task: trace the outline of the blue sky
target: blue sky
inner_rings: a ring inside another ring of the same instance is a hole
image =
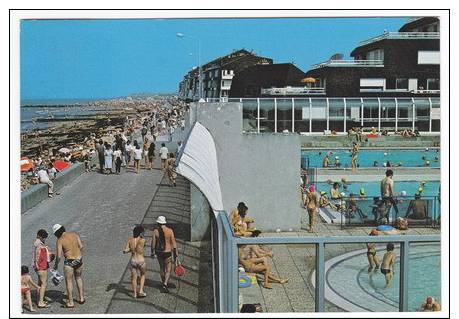
[[[407,18],[314,18],[278,19],[160,19],[138,20],[31,20],[21,21],[20,55],[21,64],[21,99],[109,98],[143,92],[176,92],[180,81],[187,71],[198,64],[198,41],[188,38],[178,38],[175,33],[179,32],[201,39],[201,64],[228,53],[235,49],[246,48],[260,55],[274,59],[275,63],[294,62],[302,71],[307,71],[312,64],[324,61],[336,53],[343,53],[346,58],[359,41],[382,34],[384,30],[396,31],[406,22]]]

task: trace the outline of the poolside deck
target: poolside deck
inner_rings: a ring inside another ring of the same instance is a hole
[[[273,290],[265,289],[260,284],[245,288],[240,288],[239,291],[243,299],[243,303],[261,303],[264,312],[314,312],[314,288],[311,282],[311,276],[315,268],[315,246],[307,244],[297,245],[271,245],[267,246],[275,253],[271,263],[274,272],[281,277],[286,277],[290,279],[286,285],[272,284]],[[299,232],[263,233],[262,236],[267,237],[292,236],[343,236],[368,235],[372,227],[358,227],[341,229],[340,224],[326,224],[319,217],[316,233],[308,233],[307,228],[307,213],[303,208],[302,217],[302,228]],[[366,248],[364,244],[337,244],[326,246],[326,261],[339,255],[352,251]],[[412,228],[399,233],[413,235],[441,234],[439,228]],[[343,312],[344,310],[326,300],[325,306],[326,312]],[[368,267],[364,265],[356,265],[356,267]],[[263,279],[259,276],[259,283]]]

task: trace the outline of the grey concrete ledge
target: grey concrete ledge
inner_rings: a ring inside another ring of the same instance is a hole
[[[38,184],[32,186],[26,190],[21,193],[21,214],[40,203],[42,201],[48,198],[48,186],[45,184]],[[54,185],[54,192],[60,189],[72,181],[79,176],[85,171],[85,167],[84,163],[76,163],[64,171],[58,173],[56,177],[53,181]]]
[[[351,168],[345,169],[321,168],[317,169],[317,182],[324,182],[333,177],[345,178],[349,181],[379,181],[384,177],[385,171],[389,168],[383,167],[376,167],[374,168],[361,168],[354,172],[353,172]],[[423,180],[430,181],[439,181],[441,177],[441,172],[440,168],[430,168],[424,167],[420,168],[398,167],[390,167],[394,173],[394,179],[397,181],[405,181],[418,180],[421,176]]]

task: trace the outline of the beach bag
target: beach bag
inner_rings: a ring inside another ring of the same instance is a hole
[[[57,286],[64,280],[64,276],[60,274],[59,273],[57,270],[52,269],[50,270],[52,277],[52,281],[55,286]]]
[[[174,269],[176,276],[180,277],[185,275],[185,268],[183,267],[178,259],[178,257],[175,265],[175,271]]]

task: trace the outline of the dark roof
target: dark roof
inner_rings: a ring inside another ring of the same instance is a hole
[[[422,17],[424,18],[417,19],[409,22],[402,26],[399,30],[399,32],[409,32],[416,28],[426,25],[433,24],[431,23],[439,22],[439,19],[436,17]]]
[[[251,66],[240,72],[235,74],[231,86],[230,96],[244,96],[247,87],[269,88],[272,87],[299,86],[305,86],[300,82],[306,76],[304,72],[291,63],[284,63],[280,64],[263,64]]]

